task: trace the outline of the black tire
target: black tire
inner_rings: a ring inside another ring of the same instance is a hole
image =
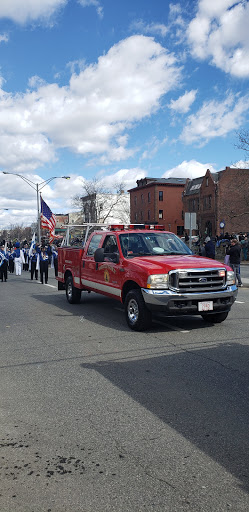
[[[143,331],[149,328],[152,322],[152,316],[150,311],[146,308],[140,289],[135,289],[128,292],[126,297],[124,305],[125,309],[126,320],[128,325],[132,330],[137,331]]]
[[[228,312],[219,312],[221,313],[208,314],[206,313],[202,314],[202,318],[207,322],[212,323],[220,323],[224,321],[227,317],[228,316]]]
[[[69,276],[66,281],[66,295],[67,299],[70,304],[75,304],[80,302],[81,298],[81,290],[78,289],[74,287],[73,283],[73,279],[72,276]]]

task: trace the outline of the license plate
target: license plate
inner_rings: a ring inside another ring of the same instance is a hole
[[[203,301],[198,303],[198,311],[209,311],[213,310],[213,301]]]

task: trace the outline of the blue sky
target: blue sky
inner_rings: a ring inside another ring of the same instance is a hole
[[[235,148],[238,131],[248,130],[249,96],[248,86],[249,70],[249,5],[247,1],[213,0],[170,2],[162,0],[33,0],[1,0],[0,7],[0,170],[21,174],[35,183],[40,183],[53,176],[70,175],[70,180],[55,179],[43,189],[43,196],[55,213],[72,211],[72,198],[77,194],[84,193],[84,183],[94,178],[107,190],[114,190],[121,182],[126,190],[136,185],[136,180],[144,176],[165,177],[197,177],[203,175],[208,167],[213,173],[231,165],[249,166],[242,151]],[[36,219],[36,195],[33,189],[18,177],[0,174],[0,228],[19,223],[29,224]]]

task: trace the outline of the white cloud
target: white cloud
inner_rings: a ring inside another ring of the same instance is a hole
[[[33,89],[43,86],[47,85],[46,84],[45,80],[44,80],[40,77],[36,75],[31,77],[30,77],[28,81],[28,84],[30,88],[35,88]]]
[[[180,4],[171,4],[173,3],[169,4],[169,16],[170,24],[173,25],[179,25],[179,26],[183,27],[185,26],[185,22],[183,16],[183,12],[185,15],[185,12]]]
[[[103,8],[98,0],[78,0],[79,4],[83,6],[84,7],[90,6],[94,6],[96,8],[98,16],[101,18],[103,17]]]
[[[97,64],[89,66],[77,74],[72,75],[69,86],[60,87],[55,83],[45,85],[39,77],[31,78],[29,85],[39,88],[22,94],[13,95],[0,90],[0,158],[0,166],[16,171],[24,170],[26,164],[29,171],[55,158],[55,149],[66,148],[75,153],[92,157],[97,156],[107,162],[120,161],[134,154],[135,149],[127,147],[127,130],[142,119],[155,113],[160,107],[160,100],[164,94],[178,86],[181,78],[181,70],[178,66],[174,56],[168,52],[151,38],[143,36],[132,36],[113,46],[106,55],[100,57]]]
[[[240,160],[235,163],[229,166],[232,168],[244,169],[248,169],[249,167],[249,161]]]
[[[221,102],[214,100],[205,102],[201,108],[196,114],[190,115],[186,121],[184,128],[180,137],[181,140],[187,144],[196,143],[205,143],[209,140],[216,137],[224,136],[232,130],[239,129],[243,122],[246,114],[249,109],[249,95],[242,97],[238,97],[230,94]]]
[[[193,56],[203,60],[208,59],[218,68],[237,77],[249,77],[249,34],[248,30],[249,16],[249,3],[242,0],[236,2],[233,0],[200,0],[197,15],[190,23],[188,29],[188,38],[192,51]]]
[[[0,136],[0,167],[3,169],[18,173],[25,173],[30,172],[47,163],[55,161],[56,159],[53,146],[43,134],[20,134],[7,133]]]
[[[193,179],[199,177],[204,176],[208,168],[212,172],[217,172],[213,167],[212,163],[207,163],[203,164],[195,160],[191,160],[189,161],[184,161],[180,164],[175,167],[168,170],[161,176],[164,178],[176,177],[183,178],[188,178]]]
[[[156,153],[160,150],[161,147],[165,145],[168,140],[166,136],[163,140],[161,140],[154,136],[146,145],[148,149],[144,150],[141,157],[141,160],[146,159],[150,159],[154,157]]]
[[[0,34],[0,43],[3,42],[7,42],[9,41],[9,37],[8,34],[4,33],[2,34]]]
[[[125,169],[119,169],[116,173],[109,175],[105,175],[101,177],[100,182],[103,187],[111,191],[115,191],[116,185],[122,184],[125,191],[131,188],[136,187],[136,181],[145,177],[147,173],[142,169],[138,167],[137,168]]]
[[[20,0],[1,0],[0,5],[0,18],[8,18],[19,24],[23,24],[34,21],[39,20],[47,20],[51,18],[57,11],[59,9],[65,6],[68,0],[22,0],[20,3]]]
[[[165,37],[168,31],[168,29],[165,24],[159,23],[155,23],[146,24],[144,21],[140,20],[136,20],[138,21],[133,21],[130,27],[131,30],[141,32],[139,33],[154,35],[160,35],[161,37]]]
[[[177,112],[182,113],[187,113],[195,100],[197,92],[197,90],[192,90],[188,92],[187,92],[176,100],[171,100],[170,105],[169,103],[169,108]]]

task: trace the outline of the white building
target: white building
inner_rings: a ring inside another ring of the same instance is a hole
[[[127,225],[130,221],[130,195],[124,192],[120,194],[114,194],[96,193],[85,196],[81,198],[82,202],[83,216],[83,222],[90,223],[94,222],[98,223],[117,224],[122,223]]]

